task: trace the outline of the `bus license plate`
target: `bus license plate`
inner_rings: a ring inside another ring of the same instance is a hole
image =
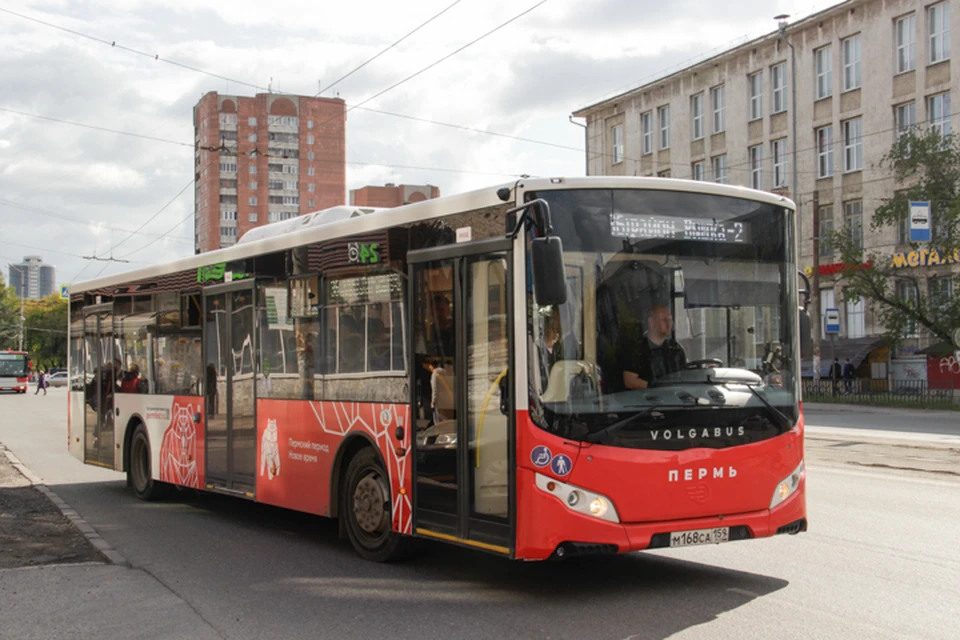
[[[729,541],[729,527],[722,527],[718,528],[675,532],[670,534],[670,547],[678,547],[711,544],[716,544]]]

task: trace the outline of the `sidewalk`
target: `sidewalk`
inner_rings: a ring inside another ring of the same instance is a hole
[[[917,412],[921,412],[923,416],[933,418],[941,418],[945,420],[960,422],[960,412],[948,410],[936,409],[906,408],[898,408],[865,404],[827,403],[803,402],[804,412],[829,413],[851,413],[897,415],[905,417],[917,416]]]
[[[0,609],[3,615],[0,624],[0,638],[48,640],[55,638],[96,638],[100,640],[210,638],[223,638],[190,605],[145,571],[133,568],[97,534],[95,530],[19,462],[15,456],[0,443]]]

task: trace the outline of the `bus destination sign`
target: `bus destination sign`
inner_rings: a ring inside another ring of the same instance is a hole
[[[744,222],[720,221],[703,218],[690,218],[619,213],[610,213],[611,236],[635,239],[665,239],[744,244],[750,242],[750,226]]]

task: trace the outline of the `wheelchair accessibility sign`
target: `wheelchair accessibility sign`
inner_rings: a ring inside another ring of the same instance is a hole
[[[531,450],[531,461],[535,467],[542,468],[547,466],[551,463],[552,453],[549,448],[543,445],[538,445]]]

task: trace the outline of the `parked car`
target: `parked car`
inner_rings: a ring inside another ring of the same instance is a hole
[[[49,387],[63,387],[67,386],[68,382],[68,374],[64,371],[53,373],[47,377],[47,382]]]

